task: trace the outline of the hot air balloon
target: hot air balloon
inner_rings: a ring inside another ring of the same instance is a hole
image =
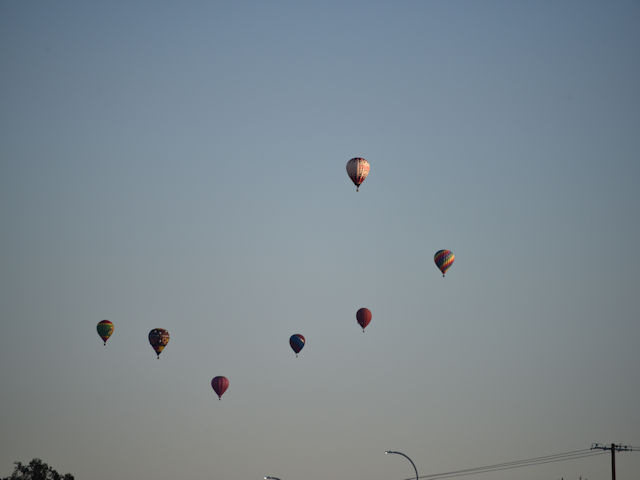
[[[229,381],[226,377],[222,376],[216,376],[211,380],[211,385],[214,391],[218,396],[221,401],[221,397],[227,389],[229,385]]]
[[[366,308],[361,308],[357,311],[356,316],[356,318],[358,323],[362,328],[364,334],[365,329],[369,324],[370,323],[372,318],[372,314],[370,310]]]
[[[169,333],[167,330],[161,328],[157,328],[150,331],[148,336],[149,342],[153,348],[157,355],[158,360],[160,354],[168,343],[170,338]]]
[[[435,253],[434,257],[434,261],[439,270],[442,272],[442,276],[445,277],[445,273],[450,267],[453,263],[455,258],[454,254],[449,250],[440,250]]]
[[[108,339],[112,334],[114,330],[114,326],[112,322],[108,320],[103,320],[97,323],[97,331],[99,335],[102,339],[105,346]]]
[[[370,170],[370,166],[368,162],[364,158],[358,157],[350,159],[347,163],[346,168],[348,175],[356,186],[359,192],[359,187],[363,182],[367,176]]]
[[[291,347],[295,353],[297,358],[298,357],[298,353],[301,351],[305,344],[305,339],[303,335],[299,334],[295,334],[290,337],[289,342]]]

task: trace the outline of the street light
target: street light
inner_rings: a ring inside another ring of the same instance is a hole
[[[277,477],[271,476],[266,476],[265,475],[264,480],[281,480]]]
[[[416,475],[416,480],[420,479],[419,478],[417,469],[413,461],[405,454],[401,452],[397,451],[394,451],[389,450],[385,451],[385,454],[395,454],[400,455],[406,458],[412,465],[415,471]]]

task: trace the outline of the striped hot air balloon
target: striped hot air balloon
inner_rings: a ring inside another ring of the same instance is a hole
[[[347,163],[346,168],[348,175],[356,186],[359,192],[359,186],[363,183],[370,171],[370,166],[368,162],[364,158],[358,157],[350,159]]]
[[[442,272],[442,276],[444,277],[446,272],[450,267],[453,263],[455,258],[454,254],[449,250],[440,250],[435,253],[434,257],[434,261],[439,270]]]

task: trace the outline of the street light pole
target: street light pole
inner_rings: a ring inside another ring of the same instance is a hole
[[[412,465],[415,471],[416,475],[416,480],[419,480],[418,472],[416,466],[412,460],[405,454],[401,452],[397,451],[394,451],[389,450],[385,451],[385,454],[395,454],[400,455],[406,458]]]
[[[270,476],[269,475],[264,477],[264,480],[281,480],[278,477]]]

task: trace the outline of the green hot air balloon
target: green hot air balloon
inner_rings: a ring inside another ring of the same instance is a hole
[[[97,331],[99,335],[102,339],[105,346],[107,341],[113,333],[114,329],[114,326],[112,322],[108,320],[103,320],[97,323]]]

